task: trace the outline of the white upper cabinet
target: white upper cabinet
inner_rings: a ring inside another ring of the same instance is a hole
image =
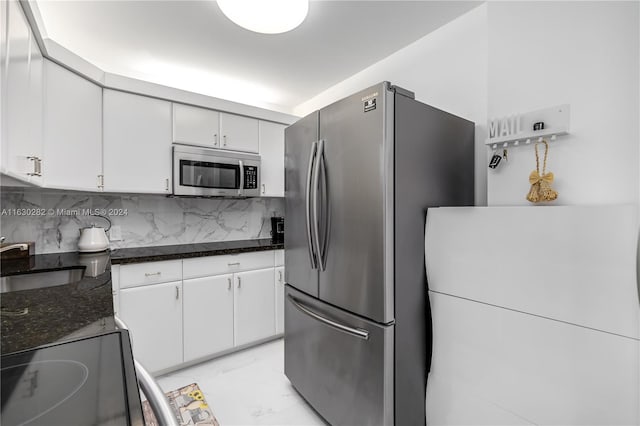
[[[44,156],[47,160],[43,164],[43,172],[44,186],[53,188],[95,191],[100,190],[100,176],[102,172],[102,89],[98,86],[62,67],[47,60],[44,69]]]
[[[175,103],[173,105],[173,141],[179,143],[219,148],[221,139],[219,126],[220,116],[220,112],[186,105]]]
[[[103,95],[103,132],[104,190],[110,192],[150,193],[171,194],[172,154],[172,136],[171,103],[153,98],[105,89]]]
[[[42,142],[42,75],[43,59],[20,5],[17,1],[2,2],[1,7],[6,8],[3,13],[2,32],[7,31],[3,38],[5,43],[3,47],[2,80],[3,89],[2,102],[2,171],[18,179],[40,185],[42,184],[41,170],[43,161]]]
[[[222,137],[221,142],[221,148],[225,149],[257,153],[259,152],[259,140],[258,119],[250,118],[232,114],[224,113],[220,113],[220,133]]]
[[[284,133],[285,125],[269,122],[259,121],[259,136],[261,163],[261,182],[260,195],[270,197],[284,197]]]

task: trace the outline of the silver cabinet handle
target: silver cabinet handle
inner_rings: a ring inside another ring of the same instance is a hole
[[[319,206],[318,188],[320,181],[320,171],[324,160],[324,140],[320,140],[318,146],[318,152],[317,152],[315,168],[313,176],[313,200],[312,204],[313,206],[312,210],[313,214],[313,227],[316,252],[320,269],[323,271],[325,270],[324,259],[320,238],[318,210]]]
[[[262,184],[262,194],[264,195],[266,192],[266,188],[265,184]]]
[[[175,297],[177,301],[179,298],[179,286],[177,286],[175,287],[176,291],[176,295]]]
[[[97,187],[101,189],[105,188],[104,187],[104,176],[100,174],[101,175],[97,175]]]
[[[42,161],[39,157],[33,156],[28,156],[27,159],[33,162],[33,172],[27,173],[28,176],[42,176]]]
[[[218,146],[218,134],[216,134],[218,133],[214,134],[214,146]]]
[[[231,263],[228,263],[228,266],[239,266],[240,264],[240,262],[235,262]]]
[[[225,135],[223,135],[223,146],[227,146],[227,136]]]
[[[239,277],[237,277],[238,283],[238,287],[240,290],[241,286],[241,278]]]
[[[169,178],[165,179],[165,190],[168,192],[170,188],[169,187],[169,179],[167,179]]]
[[[281,282],[283,281],[282,272],[280,269],[278,272],[279,281]]]
[[[232,280],[229,276],[228,281],[228,290],[231,290],[232,284]]]
[[[154,273],[145,273],[145,277],[158,276],[162,275],[161,274],[161,272],[156,272]]]
[[[313,250],[313,235],[311,227],[311,195],[312,175],[314,159],[316,155],[317,146],[317,142],[313,142],[310,152],[305,192],[306,214],[307,239],[310,261],[312,269],[316,269],[317,265],[316,256]]]
[[[316,313],[307,307],[290,295],[286,296],[294,306],[303,313],[333,328],[337,330],[361,339],[368,340],[369,332],[365,330],[358,328],[354,328],[337,322],[320,315]]]

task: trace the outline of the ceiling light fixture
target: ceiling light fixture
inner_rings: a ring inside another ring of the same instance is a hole
[[[309,0],[217,0],[218,5],[225,16],[238,25],[249,30],[260,33],[269,34],[274,34],[283,33],[292,30],[300,25],[305,19],[307,15],[309,7]]]

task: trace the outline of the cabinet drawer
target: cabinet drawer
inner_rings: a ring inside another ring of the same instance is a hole
[[[182,260],[172,260],[168,261],[148,262],[138,264],[122,265],[120,269],[120,288],[134,287],[143,285],[182,280]]]
[[[275,250],[275,266],[284,266],[284,250]]]
[[[274,251],[262,251],[260,252],[244,253],[232,255],[224,255],[185,259],[183,262],[183,275],[184,279],[238,272],[247,270],[251,270],[274,267]]]

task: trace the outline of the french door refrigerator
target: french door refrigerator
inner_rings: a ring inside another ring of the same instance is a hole
[[[303,118],[285,130],[285,187],[286,209],[285,252],[286,277],[285,300],[285,373],[295,388],[327,422],[333,425],[417,425],[425,423],[425,397],[431,341],[431,328],[424,263],[424,226],[427,207],[474,205],[474,123],[416,101],[411,92],[384,82],[330,105]]]

